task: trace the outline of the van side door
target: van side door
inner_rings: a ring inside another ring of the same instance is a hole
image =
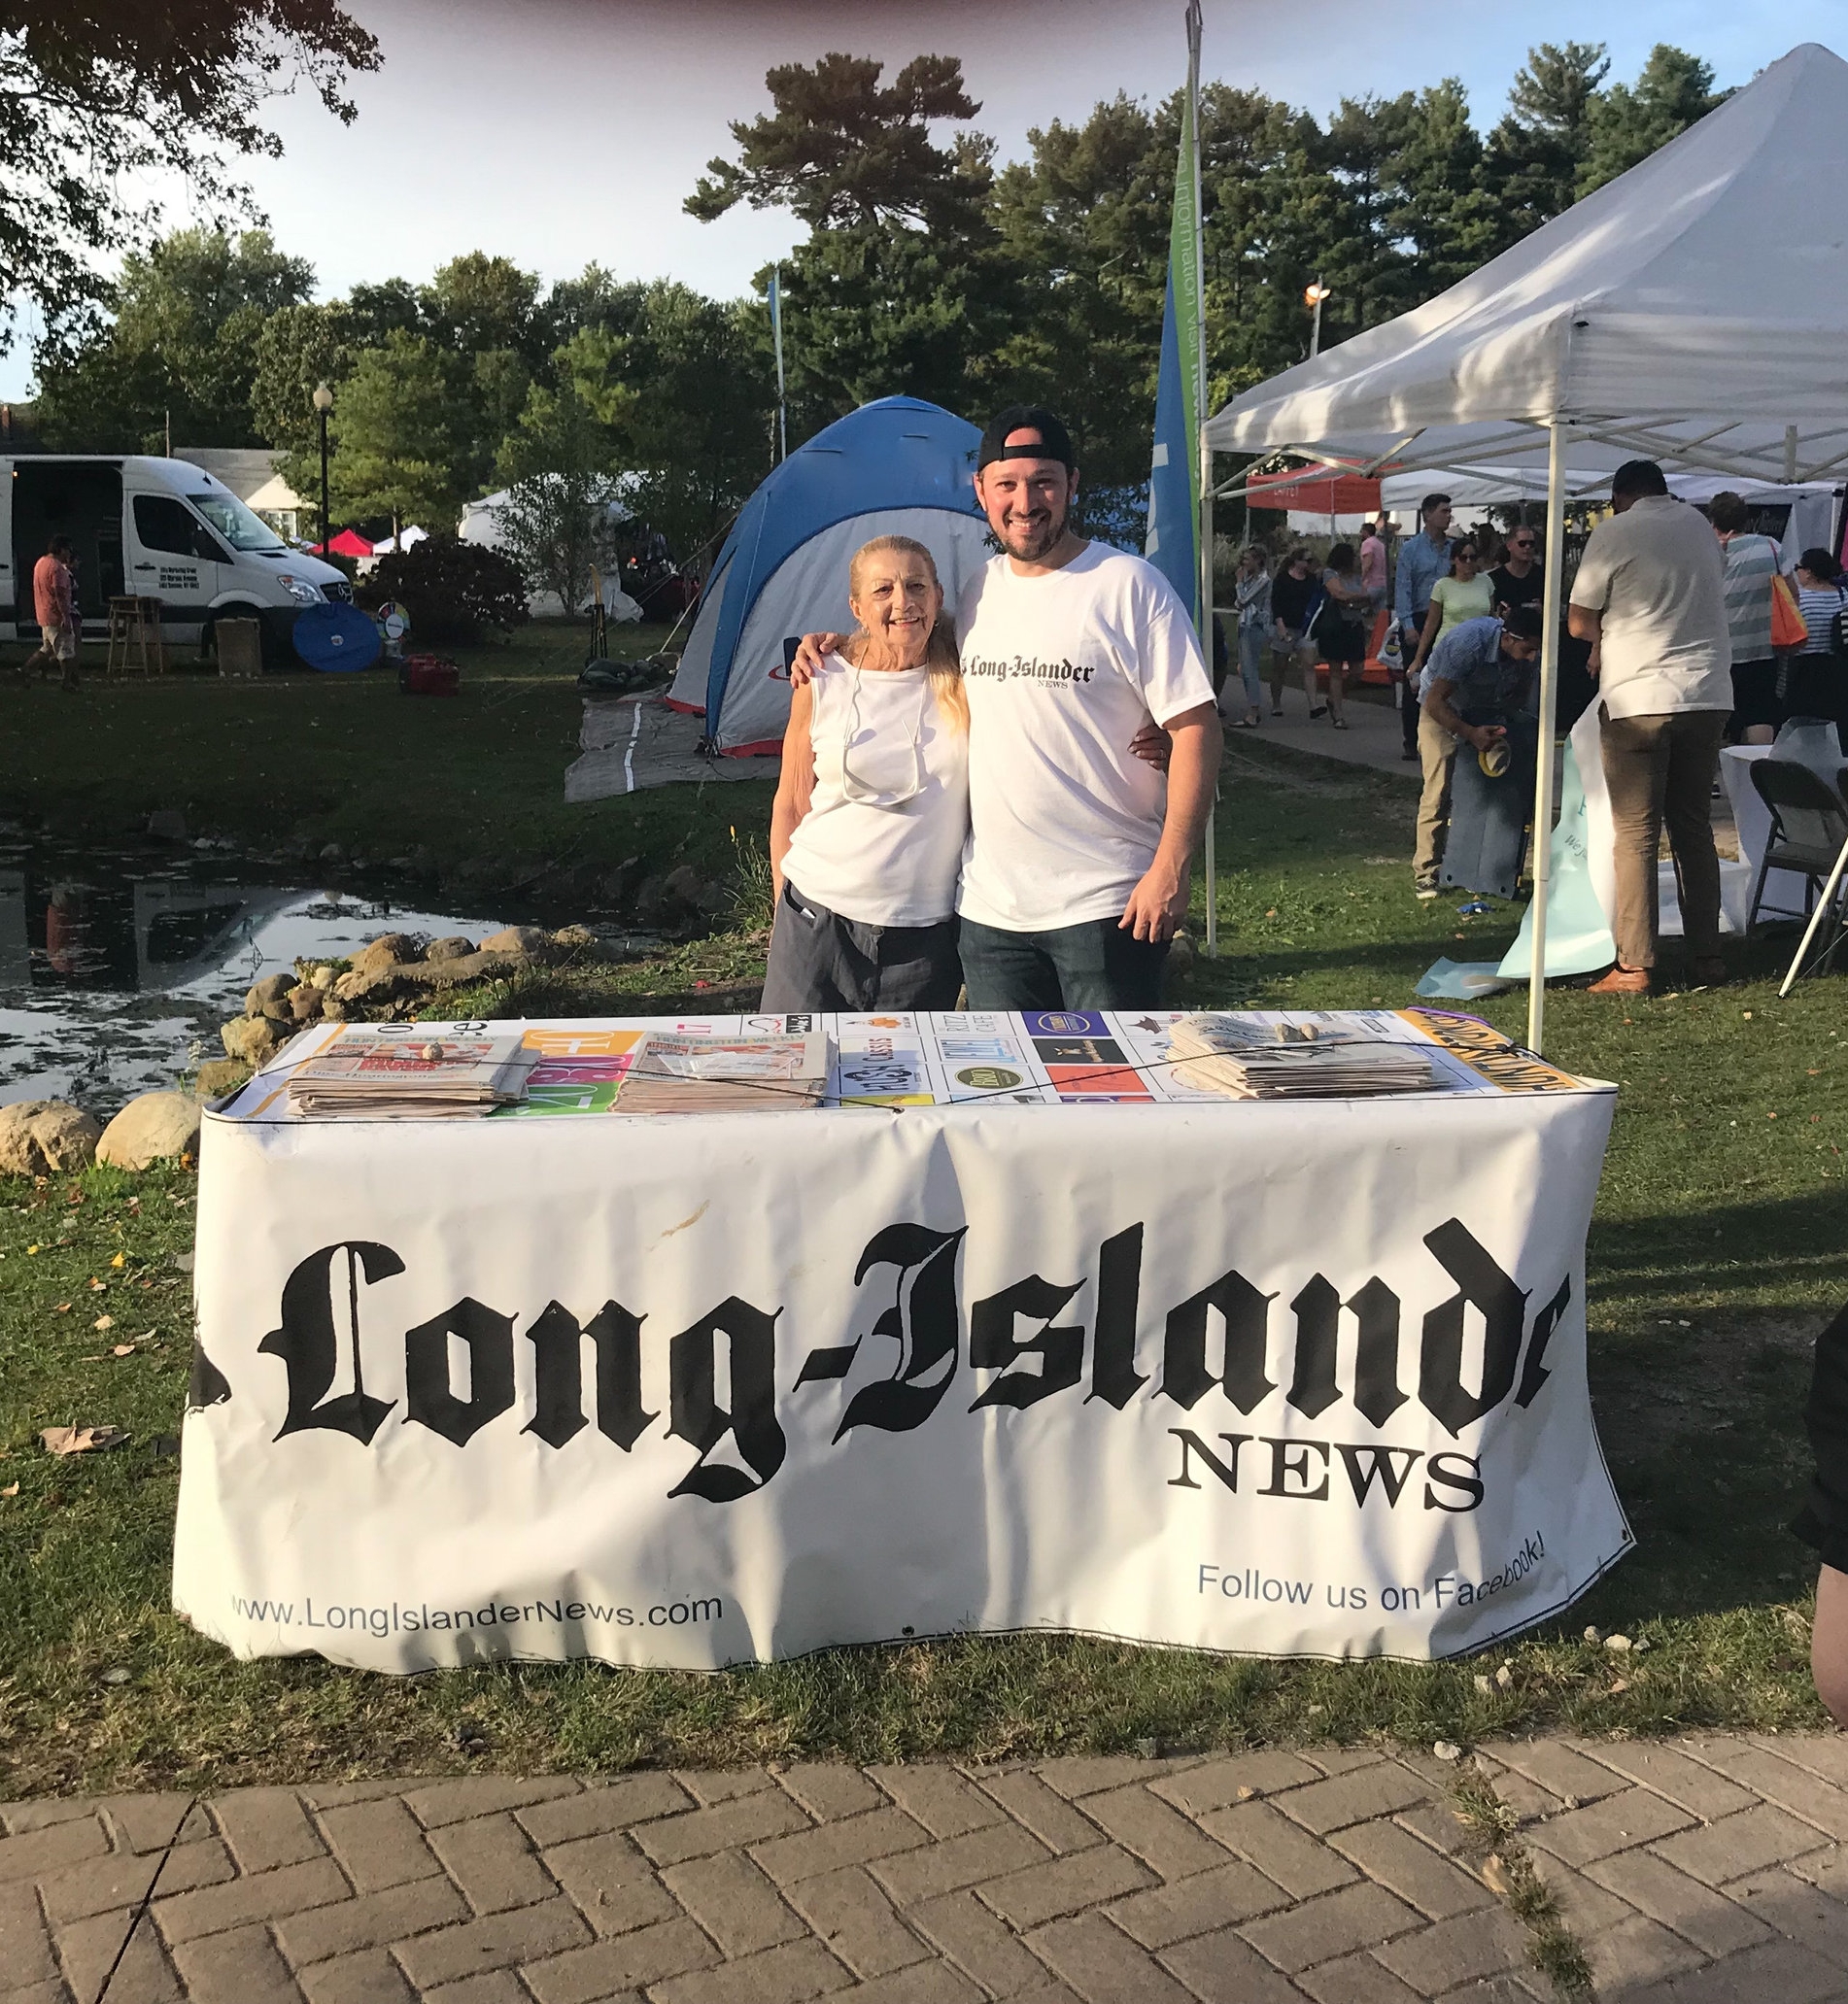
[[[130,495],[127,513],[130,544],[127,568],[130,592],[162,599],[162,624],[180,640],[196,639],[221,588],[221,570],[230,560],[209,529],[179,496],[154,493],[137,493]]]

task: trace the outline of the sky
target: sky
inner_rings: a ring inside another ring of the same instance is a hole
[[[917,52],[956,54],[1003,158],[1023,154],[1031,127],[1076,119],[1117,91],[1155,101],[1185,80],[1181,0],[349,0],[350,10],[379,37],[384,64],[353,89],[359,116],[344,127],[305,93],[275,100],[270,120],[286,145],[281,160],[250,163],[248,176],[281,248],[311,260],[324,297],[389,275],[423,281],[439,263],[472,249],[508,255],[550,282],[598,261],[621,278],[673,277],[718,296],[735,296],[799,234],[783,213],[736,210],[713,224],[695,221],[680,207],[710,156],[730,150],[729,122],[769,110],[765,69],[840,49],[899,66]],[[1717,0],[1554,0],[1544,9],[1415,9],[1379,0],[1205,0],[1203,74],[1325,114],[1345,96],[1392,95],[1454,73],[1466,84],[1478,126],[1492,124],[1531,42],[1606,42],[1616,79],[1632,79],[1656,42],[1667,39],[1707,58],[1723,86],[1743,84],[1800,38],[1788,13]],[[1848,0],[1818,0],[1802,13],[1802,34],[1848,54]],[[0,359],[0,399],[25,394],[30,377],[29,340]],[[185,188],[172,190],[169,222],[191,221]]]

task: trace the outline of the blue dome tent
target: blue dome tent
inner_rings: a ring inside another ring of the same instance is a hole
[[[847,579],[849,559],[865,541],[882,534],[908,534],[931,548],[949,608],[988,555],[987,530],[971,487],[980,439],[975,427],[935,405],[906,396],[874,400],[826,428],[778,464],[746,503],[720,551],[667,700],[677,709],[704,714],[706,737],[715,749],[736,756],[779,749],[790,704],[784,641],[811,630],[848,630]]]

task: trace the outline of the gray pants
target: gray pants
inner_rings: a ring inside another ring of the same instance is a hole
[[[934,925],[914,928],[885,927],[851,921],[803,897],[787,879],[774,918],[762,1008],[768,1014],[812,1011],[861,1012],[881,1009],[953,1010],[963,985],[957,947],[958,924],[953,916]]]

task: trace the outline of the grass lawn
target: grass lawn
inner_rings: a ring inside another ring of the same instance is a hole
[[[1639,1549],[1563,1621],[1476,1661],[1449,1665],[1273,1663],[1040,1637],[857,1649],[716,1677],[530,1666],[393,1680],[302,1661],[238,1664],[165,1612],[188,1324],[191,1177],[100,1171],[0,1190],[0,1794],[471,1769],[532,1770],[817,1756],[997,1755],[1390,1735],[1427,1744],[1563,1724],[1593,1733],[1820,1724],[1806,1671],[1810,1556],[1783,1531],[1807,1476],[1800,1416],[1812,1335],[1848,1292],[1848,1060],[1840,976],[1810,982],[1778,1003],[1776,943],[1738,949],[1733,986],[1625,1003],[1557,990],[1549,1007],[1551,1056],[1624,1085],[1590,1256],[1591,1365],[1601,1431]],[[577,637],[550,635],[468,659],[470,691],[459,704],[409,704],[384,685],[132,686],[82,695],[0,689],[0,810],[23,806],[62,832],[121,827],[126,812],[178,804],[201,827],[262,844],[295,833],[390,857],[422,843],[454,867],[538,868],[568,851],[609,870],[630,855],[696,857],[717,869],[768,816],[769,786],[678,789],[567,809],[557,781],[574,740]],[[1512,926],[1410,896],[1411,783],[1291,754],[1257,737],[1232,746],[1219,819],[1221,960],[1197,960],[1177,984],[1184,1001],[1317,1006],[1403,1001],[1432,958],[1496,955]],[[728,991],[761,968],[762,936],[742,930],[686,943],[649,963],[537,976],[467,1000],[519,1013],[642,1006],[640,996]],[[132,1428],[124,1449],[56,1462],[38,1450],[38,1429],[72,1420]],[[1622,1660],[1581,1638],[1588,1622],[1650,1644]],[[1516,991],[1482,1011],[1519,1036],[1525,997]]]

